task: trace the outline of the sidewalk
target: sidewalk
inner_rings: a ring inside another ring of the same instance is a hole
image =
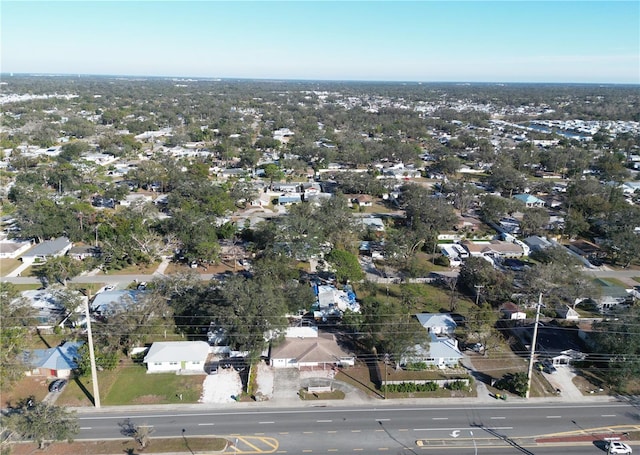
[[[456,405],[477,406],[507,406],[528,404],[535,405],[621,402],[621,398],[603,395],[593,396],[584,396],[582,400],[576,401],[575,399],[560,396],[550,397],[535,397],[527,399],[522,397],[510,396],[507,401],[497,400],[487,392],[481,393],[480,390],[477,397],[445,398],[420,398],[390,399],[374,398],[358,393],[352,395],[348,392],[344,400],[331,400],[303,401],[294,393],[277,395],[268,400],[259,402],[202,403],[176,404],[103,406],[99,409],[92,407],[69,408],[81,413],[111,412],[186,411],[198,411],[202,412],[232,409],[296,408],[331,407],[362,407],[373,406],[378,407],[395,406],[439,406]]]

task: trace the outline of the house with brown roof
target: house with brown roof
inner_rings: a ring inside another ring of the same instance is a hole
[[[280,344],[271,348],[270,357],[270,365],[275,368],[291,368],[328,367],[349,365],[351,366],[355,364],[355,356],[342,348],[337,342],[336,337],[332,334],[317,334],[317,336],[303,337],[286,337],[284,341]]]

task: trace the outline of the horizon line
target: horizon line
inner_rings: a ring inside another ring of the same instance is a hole
[[[504,81],[438,80],[407,80],[359,79],[324,79],[290,78],[256,77],[234,77],[212,76],[188,76],[146,75],[124,74],[73,73],[21,72],[1,71],[0,78],[20,76],[43,77],[73,77],[77,78],[88,77],[101,77],[124,78],[177,80],[188,81],[249,81],[272,82],[292,82],[351,83],[418,84],[455,84],[459,85],[470,84],[515,84],[538,85],[591,85],[624,86],[639,86],[640,82],[592,82],[526,81]]]

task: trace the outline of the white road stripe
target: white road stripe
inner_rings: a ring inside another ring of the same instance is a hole
[[[446,417],[434,417],[436,418],[432,418],[432,420],[448,420],[448,418]]]
[[[333,421],[331,420],[318,420],[315,422],[320,423],[330,423]]]
[[[605,415],[601,415],[601,417],[616,417],[616,415],[614,414],[609,414]]]
[[[93,428],[91,427],[81,427],[78,429],[83,430],[90,430]]]
[[[503,420],[507,418],[505,417],[492,417],[489,419],[494,420]]]
[[[414,428],[413,431],[443,431],[464,430],[478,430],[478,427],[469,427],[465,428],[461,427],[454,427],[450,428]],[[492,427],[489,429],[496,430],[511,430],[514,428],[511,426],[507,427]]]
[[[557,415],[554,415],[550,416],[546,416],[546,418],[551,419],[557,419],[563,417],[558,415]]]
[[[216,424],[212,423],[200,423],[197,425],[202,426],[212,426]]]
[[[259,424],[272,424],[276,422],[273,421],[262,421],[264,422],[259,422]]]
[[[392,420],[390,419],[376,419],[376,421],[380,422],[384,422]]]

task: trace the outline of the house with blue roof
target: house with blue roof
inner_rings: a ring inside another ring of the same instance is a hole
[[[73,370],[77,368],[77,359],[79,356],[79,349],[85,343],[82,341],[65,342],[59,346],[47,349],[36,349],[23,352],[23,362],[31,368],[27,373],[28,377],[32,375],[60,378],[69,378]]]
[[[421,344],[417,344],[410,349],[405,354],[400,361],[400,366],[405,366],[412,363],[424,363],[428,366],[434,366],[438,368],[452,368],[458,366],[460,361],[464,356],[458,348],[457,340],[447,337],[439,337],[432,333],[430,335],[430,341],[427,347]]]
[[[524,203],[527,208],[532,208],[537,207],[541,208],[545,206],[545,201],[534,196],[529,194],[518,194],[513,196],[513,198],[518,200]]]
[[[91,311],[99,316],[105,316],[116,309],[132,304],[135,304],[143,291],[137,290],[112,290],[98,293],[94,298],[90,306]]]

